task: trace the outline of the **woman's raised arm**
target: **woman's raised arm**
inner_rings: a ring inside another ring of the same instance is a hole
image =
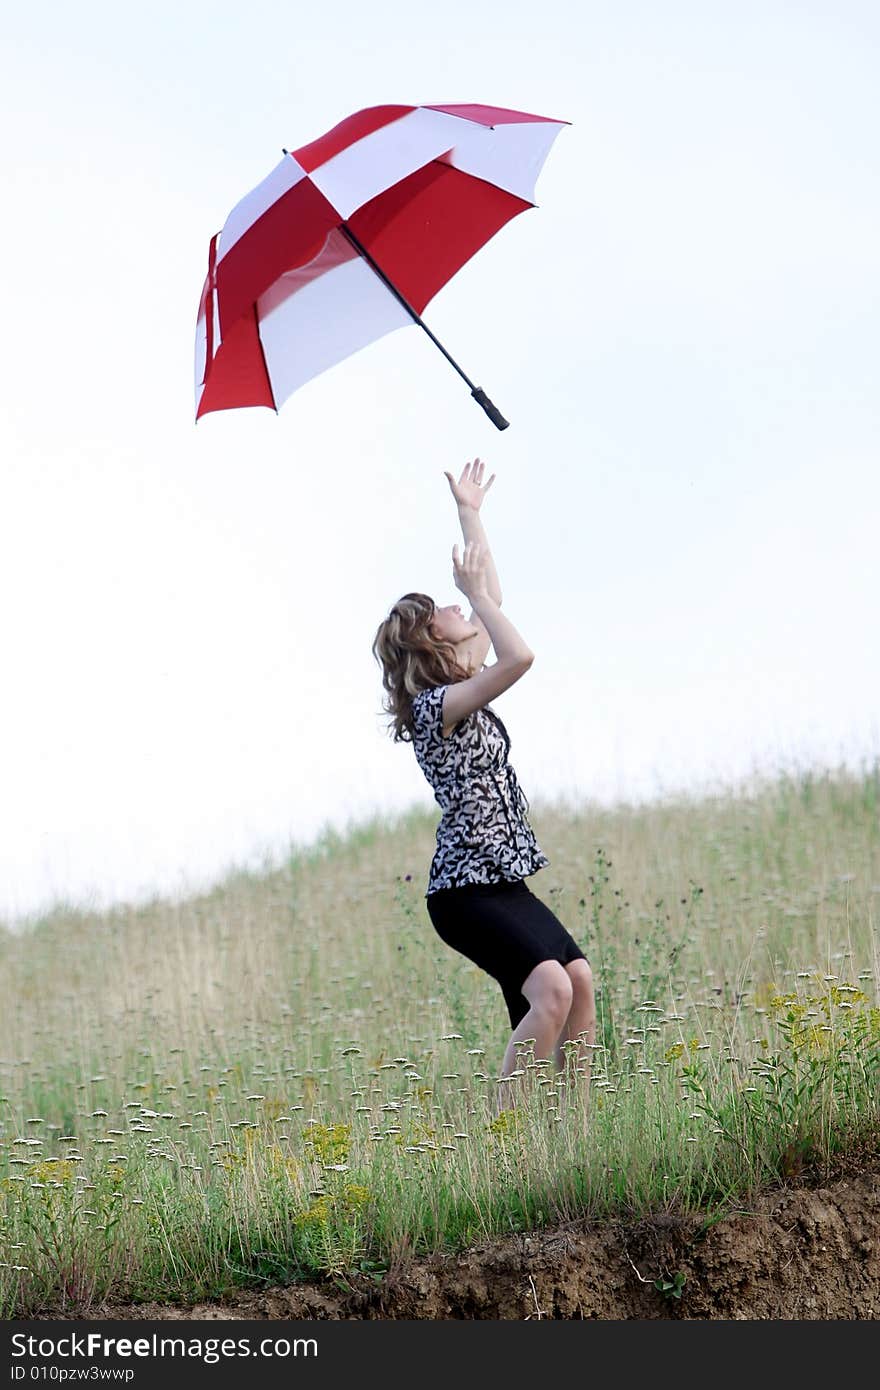
[[[464,680],[448,685],[444,696],[442,722],[444,735],[472,712],[483,707],[521,678],[532,665],[534,658],[532,651],[489,593],[486,558],[479,543],[469,541],[465,546],[463,558],[459,560],[457,546],[453,547],[453,572],[455,585],[471,600],[474,611],[484,624],[492,642],[497,658],[493,665]]]
[[[485,463],[476,457],[472,464],[467,462],[457,483],[447,470],[445,474],[457,504],[464,542],[475,542],[482,547],[486,562],[487,589],[490,596],[499,607],[502,601],[502,593],[494,562],[480,515],[480,507],[496,476],[492,474],[483,486]]]

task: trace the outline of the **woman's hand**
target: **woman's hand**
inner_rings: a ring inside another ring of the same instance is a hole
[[[484,486],[483,481],[485,464],[478,457],[471,463],[467,462],[457,483],[450,472],[444,471],[452,493],[459,507],[471,507],[477,512],[496,475],[492,474]]]
[[[487,559],[485,548],[478,543],[472,541],[465,544],[463,557],[459,560],[457,544],[452,551],[454,583],[473,604],[483,597],[488,596]]]

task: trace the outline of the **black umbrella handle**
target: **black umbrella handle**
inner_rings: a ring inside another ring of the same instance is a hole
[[[420,316],[373,258],[368,250],[346,224],[341,222],[338,229],[372,268],[379,278],[397,299],[416,324],[422,328],[470,388],[472,396],[476,399],[497,429],[502,430],[508,428],[509,423],[481,388],[474,387],[470,379],[428,327]]]
[[[471,393],[473,397],[483,409],[498,430],[508,429],[509,423],[502,415],[498,409],[481,388],[473,388]]]

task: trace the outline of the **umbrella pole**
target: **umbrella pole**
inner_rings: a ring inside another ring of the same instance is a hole
[[[410,315],[416,324],[422,328],[470,388],[472,395],[498,429],[502,430],[508,427],[509,423],[481,388],[475,387],[471,381],[405,298],[377,264],[363,245],[343,222],[339,229]]]

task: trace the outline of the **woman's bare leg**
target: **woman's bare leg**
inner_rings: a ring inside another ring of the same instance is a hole
[[[559,961],[547,960],[535,967],[523,983],[521,990],[531,1007],[512,1034],[506,1051],[501,1076],[509,1076],[517,1067],[517,1044],[528,1038],[535,1038],[534,1053],[536,1060],[554,1058],[557,1041],[571,1011],[573,999],[573,987],[571,979]],[[496,1086],[496,1114],[514,1104],[521,1095],[524,1077],[516,1077],[512,1082]]]
[[[589,1045],[595,1043],[596,1029],[595,995],[591,968],[586,960],[578,959],[563,967],[572,982],[572,1003],[558,1040],[554,1053],[557,1069],[561,1074],[566,1072],[566,1054],[574,1054],[574,1063],[581,1072],[579,1083],[582,1087],[584,1102],[588,1102],[592,1055],[592,1049]],[[563,1048],[563,1044],[572,1040],[578,1041],[578,1048]]]

